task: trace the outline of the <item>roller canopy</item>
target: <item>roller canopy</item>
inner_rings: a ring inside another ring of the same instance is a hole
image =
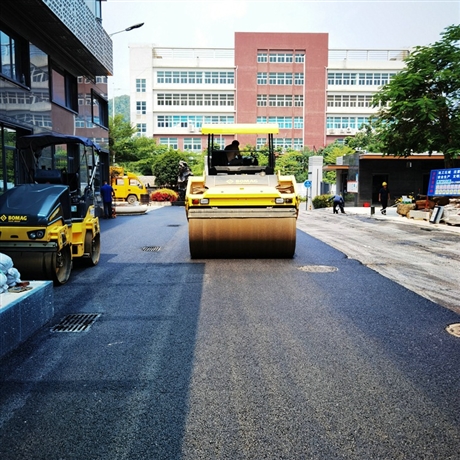
[[[70,207],[70,200],[67,186],[61,185],[39,184],[23,184],[8,190],[0,196],[0,218],[2,226],[14,225],[27,226],[35,225],[46,226],[51,221],[61,216],[70,221],[71,217]],[[56,211],[60,206],[60,212],[56,213]]]
[[[258,124],[203,124],[201,130],[201,134],[279,134],[279,129],[278,124],[265,124],[262,123]]]
[[[34,151],[40,148],[52,145],[71,144],[79,143],[94,148],[98,151],[100,151],[101,147],[90,139],[85,137],[52,133],[42,133],[20,137],[17,142],[18,148],[23,149],[29,148]]]

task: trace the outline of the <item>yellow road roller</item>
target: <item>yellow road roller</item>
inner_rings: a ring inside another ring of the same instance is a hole
[[[0,197],[0,252],[12,257],[14,267],[18,269],[23,280],[52,280],[56,286],[68,282],[74,259],[84,260],[87,265],[94,266],[99,262],[100,252],[100,230],[99,221],[95,207],[94,185],[98,172],[97,145],[88,138],[50,134],[23,136],[18,141],[18,149],[16,179],[16,186],[5,191]]]
[[[208,151],[204,176],[190,176],[187,185],[185,205],[189,229],[189,245],[191,258],[292,258],[295,252],[296,242],[296,223],[299,206],[299,196],[294,175],[284,176],[275,170],[275,157],[273,136],[279,132],[278,124],[204,124],[201,129],[201,133],[208,136]],[[222,142],[230,136],[254,141],[256,136],[264,140],[256,144],[268,148],[268,161],[260,161],[254,147],[250,149],[252,153],[246,155],[244,150],[235,151],[230,145],[222,150]]]

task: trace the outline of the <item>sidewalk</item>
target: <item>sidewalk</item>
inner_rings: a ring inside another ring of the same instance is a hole
[[[449,225],[442,222],[438,223],[439,224],[431,223],[427,220],[408,218],[397,213],[396,207],[388,207],[386,215],[382,215],[380,211],[380,207],[375,207],[375,213],[371,214],[371,207],[345,207],[345,214],[351,216],[361,216],[383,221],[388,220],[395,221],[399,223],[410,225],[416,225],[420,227],[426,227],[456,233],[460,235],[460,226]],[[324,208],[313,211],[315,212],[322,211],[332,214],[332,207],[328,208]]]

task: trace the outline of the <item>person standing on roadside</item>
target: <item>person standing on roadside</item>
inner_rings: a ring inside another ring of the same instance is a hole
[[[386,209],[388,205],[388,201],[390,198],[390,192],[388,188],[388,186],[386,182],[382,182],[382,187],[379,192],[379,196],[378,199],[382,206],[381,210],[379,211],[384,215],[386,215]]]
[[[104,212],[104,218],[113,218],[112,200],[114,197],[114,191],[111,185],[109,185],[107,181],[104,181],[104,183],[100,190],[103,202]]]

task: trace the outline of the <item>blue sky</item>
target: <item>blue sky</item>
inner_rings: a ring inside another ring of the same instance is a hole
[[[447,26],[460,23],[460,0],[413,1],[395,0],[283,0],[279,1],[261,0],[215,0],[211,1],[175,0],[108,0],[102,3],[103,26],[109,34],[122,30],[134,24],[145,22],[142,28],[113,35],[114,55],[114,76],[109,78],[109,96],[129,93],[129,43],[153,44],[163,47],[234,47],[234,32],[320,32],[329,34],[329,49],[394,49],[430,44],[440,39],[440,35]]]

